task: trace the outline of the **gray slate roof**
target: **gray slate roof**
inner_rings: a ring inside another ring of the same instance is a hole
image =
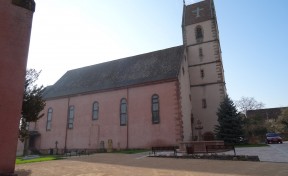
[[[177,78],[180,67],[181,60],[183,57],[183,45],[175,47],[157,51],[107,62],[76,69],[68,71],[52,86],[47,87],[43,95],[45,99],[59,98],[71,95],[82,94],[98,91],[129,86],[133,85],[174,78]]]

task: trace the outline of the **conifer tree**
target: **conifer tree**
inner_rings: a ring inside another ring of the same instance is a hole
[[[224,140],[225,144],[234,144],[238,143],[239,139],[239,138],[243,136],[242,121],[240,114],[237,110],[236,107],[233,102],[229,97],[228,94],[221,103],[217,113],[218,118],[218,122],[219,124],[215,126],[215,129],[216,137],[221,140]]]
[[[44,109],[45,105],[45,100],[42,99],[42,95],[44,90],[43,85],[38,87],[35,83],[37,80],[41,72],[38,72],[34,69],[30,69],[26,71],[25,83],[24,88],[23,100],[22,107],[20,124],[19,133],[19,139],[23,142],[28,135],[28,126],[29,122],[35,122],[39,119],[44,116],[44,114],[40,112]]]

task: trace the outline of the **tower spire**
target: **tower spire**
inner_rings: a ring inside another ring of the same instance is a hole
[[[186,45],[186,31],[185,27],[186,21],[185,23],[186,19],[186,9],[185,0],[183,0],[183,7],[182,22],[182,30],[183,44]]]

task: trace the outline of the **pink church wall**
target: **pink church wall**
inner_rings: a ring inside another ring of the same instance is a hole
[[[129,115],[129,148],[139,148],[152,146],[163,145],[177,145],[176,126],[176,120],[179,116],[177,109],[179,105],[177,101],[176,82],[168,83],[148,86],[135,88],[129,90],[129,100],[130,104]],[[160,124],[152,124],[151,103],[151,98],[153,94],[159,94],[160,110]]]
[[[58,100],[54,100],[48,101],[46,102],[46,106],[43,112],[45,115],[37,122],[35,126],[34,127],[31,123],[30,128],[30,130],[37,130],[41,135],[41,136],[36,143],[36,147],[39,148],[37,147],[41,148],[44,147],[44,149],[55,148],[55,142],[58,141],[58,147],[60,148],[64,148],[64,143],[66,126],[67,122],[67,108],[68,103],[67,99],[60,99]],[[52,107],[53,109],[53,115],[52,130],[50,131],[46,131],[47,114],[48,108],[49,108]]]
[[[177,135],[176,120],[179,116],[177,109],[179,105],[176,96],[176,81],[149,85],[98,93],[46,101],[45,116],[37,122],[37,130],[42,134],[38,139],[38,149],[44,149],[55,148],[55,141],[58,140],[58,148],[65,148],[65,140],[67,120],[67,116],[68,104],[75,107],[74,129],[67,129],[67,140],[66,145],[67,149],[84,148],[94,149],[99,148],[100,141],[104,141],[106,149],[108,140],[112,138],[113,144],[113,148],[127,148],[127,135],[128,137],[128,148],[149,148],[156,145],[177,145]],[[153,94],[158,94],[160,101],[160,124],[152,124],[151,103],[151,98]],[[120,126],[120,100],[126,97],[128,106],[128,126]],[[46,131],[47,112],[49,107],[53,108],[52,127],[51,131]],[[99,120],[92,120],[92,105],[94,101],[99,101]]]

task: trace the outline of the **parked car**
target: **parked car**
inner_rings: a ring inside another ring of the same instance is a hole
[[[266,142],[267,144],[272,143],[283,143],[282,139],[279,134],[275,133],[267,133],[266,136]]]

